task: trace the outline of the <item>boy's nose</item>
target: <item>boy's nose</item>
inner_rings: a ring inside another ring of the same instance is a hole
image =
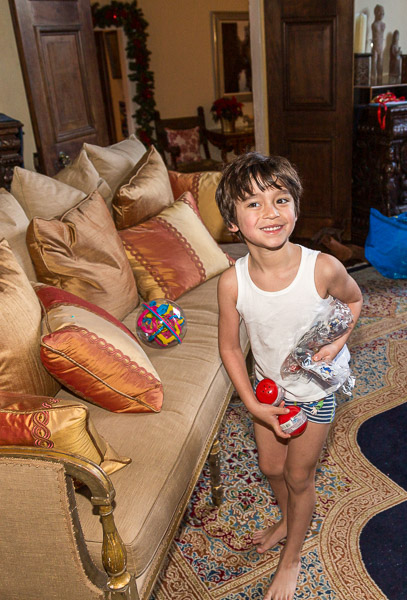
[[[269,218],[275,218],[279,216],[279,212],[277,207],[273,204],[271,204],[265,207],[265,216]]]

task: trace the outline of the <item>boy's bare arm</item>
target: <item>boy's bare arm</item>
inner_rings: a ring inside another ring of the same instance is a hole
[[[348,273],[342,263],[332,256],[322,253],[318,256],[315,276],[317,289],[322,297],[326,297],[330,295],[348,305],[353,315],[353,321],[344,335],[331,344],[322,347],[318,353],[313,358],[317,361],[321,360],[328,361],[332,361],[345,344],[352,332],[355,326],[360,314],[363,302],[362,294],[356,282]]]
[[[284,414],[289,411],[283,407],[275,407],[259,403],[255,396],[247,371],[245,358],[241,349],[239,336],[240,316],[236,309],[237,295],[237,285],[235,272],[233,267],[221,275],[218,285],[219,323],[219,348],[222,361],[237,392],[251,414],[272,428],[279,437],[286,438],[291,437],[282,431],[277,418],[277,414]]]

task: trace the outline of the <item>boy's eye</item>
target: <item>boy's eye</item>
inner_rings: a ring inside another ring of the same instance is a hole
[[[253,201],[249,203],[248,206],[249,207],[255,207],[259,206],[259,202],[255,201]]]
[[[284,198],[279,198],[277,201],[277,203],[283,204],[288,203],[290,202],[291,198],[287,197],[282,197]]]

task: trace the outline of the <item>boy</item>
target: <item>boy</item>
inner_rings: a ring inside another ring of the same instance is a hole
[[[302,188],[297,172],[285,158],[264,156],[253,151],[236,159],[225,168],[216,193],[217,204],[229,230],[238,234],[247,244],[249,253],[221,275],[218,288],[219,314],[219,344],[222,360],[238,394],[253,417],[260,468],[267,478],[276,497],[281,511],[281,520],[264,531],[256,533],[253,539],[259,553],[265,552],[286,537],[277,570],[264,600],[293,600],[301,564],[300,551],[315,507],[315,469],[335,413],[335,399],[333,394],[327,397],[319,384],[305,379],[281,380],[280,369],[283,361],[299,339],[310,327],[316,315],[333,296],[348,305],[353,315],[353,326],[338,340],[321,348],[313,360],[332,361],[337,355],[342,364],[349,356],[345,343],[359,316],[362,304],[362,296],[356,283],[337,259],[292,243],[289,239],[297,219]],[[285,388],[285,404],[299,404],[307,414],[308,426],[302,435],[291,438],[281,430],[277,416],[289,412],[282,404],[277,408],[258,402],[249,379],[238,335],[240,317],[245,322],[255,363],[256,381],[269,377]]]

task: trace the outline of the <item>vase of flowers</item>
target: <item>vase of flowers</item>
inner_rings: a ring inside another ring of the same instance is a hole
[[[215,122],[221,121],[222,131],[225,133],[231,133],[235,131],[235,123],[237,118],[243,115],[242,109],[243,105],[242,103],[237,101],[236,96],[224,97],[215,100],[211,108],[211,112]]]

